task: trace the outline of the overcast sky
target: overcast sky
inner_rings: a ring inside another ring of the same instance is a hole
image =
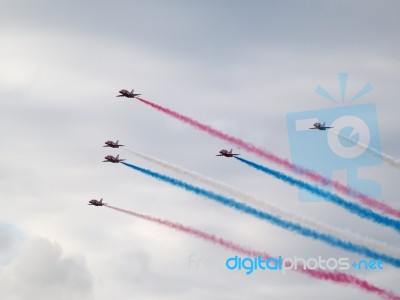
[[[235,160],[214,156],[221,149],[235,147],[170,118],[132,99],[114,97],[120,89],[135,89],[144,98],[179,111],[285,158],[291,159],[286,118],[289,113],[328,108],[337,106],[314,92],[319,84],[335,97],[340,99],[339,73],[348,73],[347,92],[350,98],[369,81],[374,89],[353,104],[376,103],[381,149],[392,156],[400,157],[399,129],[400,27],[398,1],[52,1],[0,1],[0,206],[0,299],[189,299],[300,299],[323,297],[327,299],[377,299],[357,289],[316,280],[295,272],[284,275],[265,272],[247,276],[242,272],[228,271],[224,266],[226,259],[238,254],[172,230],[101,207],[86,206],[88,200],[102,198],[111,205],[180,222],[277,256],[365,258],[293,233],[140,174],[122,165],[101,162],[106,154],[119,154],[129,162],[164,173],[167,172],[121,149],[102,148],[104,141],[118,139],[129,148],[143,152],[225,182],[286,210],[399,247],[400,239],[394,231],[359,218],[336,206],[325,202],[310,203],[300,202],[295,188],[249,168]],[[400,177],[400,171],[383,164],[359,170],[360,177],[376,180],[382,188],[379,200],[399,208],[397,187]],[[387,265],[383,271],[360,271],[353,274],[399,293],[400,270]],[[277,168],[239,149],[234,149],[249,159]]]

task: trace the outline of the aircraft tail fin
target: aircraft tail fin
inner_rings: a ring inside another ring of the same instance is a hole
[[[103,200],[103,199],[101,197],[100,202],[101,204]]]
[[[233,149],[230,149],[230,154],[232,154]]]
[[[116,142],[117,146],[119,144],[119,140],[117,140]]]
[[[118,159],[119,159],[119,154],[115,157]]]

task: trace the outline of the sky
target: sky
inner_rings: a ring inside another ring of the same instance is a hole
[[[121,89],[134,89],[144,98],[182,113],[287,159],[292,157],[287,114],[340,107],[345,111],[349,105],[374,103],[381,151],[396,157],[400,157],[398,82],[400,76],[399,3],[395,1],[125,1],[12,1],[0,0],[0,124],[1,128],[0,163],[0,299],[28,299],[175,299],[303,299],[311,297],[329,299],[379,299],[355,288],[317,280],[298,273],[256,272],[248,276],[239,270],[231,271],[225,267],[225,260],[239,254],[179,232],[102,207],[87,206],[88,200],[103,198],[108,204],[185,224],[276,256],[309,258],[318,256],[359,260],[363,257],[283,229],[141,174],[121,164],[102,163],[104,156],[118,154],[128,162],[175,177],[179,176],[141,159],[124,150],[101,147],[106,140],[119,140],[128,149],[136,150],[222,181],[287,211],[388,244],[399,249],[400,239],[395,231],[358,217],[328,202],[300,202],[296,188],[248,167],[235,160],[215,156],[219,150],[233,148],[245,158],[279,170],[276,165],[170,118],[133,99],[115,97]],[[399,209],[397,186],[400,176],[399,170],[382,163],[357,169],[359,178],[373,180],[380,185],[378,200]],[[360,270],[349,273],[400,294],[398,269],[387,264],[383,270]],[[350,98],[369,82],[374,89],[353,103],[332,103],[314,91],[319,84],[336,99],[340,99],[339,72],[348,74],[346,97]],[[326,132],[313,132],[324,142]],[[338,180],[345,180],[344,170],[339,170]]]

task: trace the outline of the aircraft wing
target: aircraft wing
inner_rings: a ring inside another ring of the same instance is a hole
[[[311,128],[308,129],[319,129],[315,127]]]

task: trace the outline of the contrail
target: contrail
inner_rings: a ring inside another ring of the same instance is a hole
[[[379,224],[395,229],[396,231],[400,231],[400,220],[390,218],[384,215],[381,215],[367,208],[360,206],[356,203],[350,202],[330,192],[321,189],[303,181],[296,179],[278,171],[273,170],[264,166],[260,165],[242,158],[236,157],[234,158],[252,167],[265,173],[273,176],[285,182],[290,184],[301,188],[306,190],[340,206],[357,215],[363,218],[369,219]]]
[[[400,259],[381,253],[377,252],[366,247],[343,241],[337,238],[305,227],[296,223],[287,221],[263,211],[254,208],[248,205],[201,188],[187,183],[183,181],[146,169],[128,163],[120,162],[124,165],[152,177],[171,184],[206,198],[214,200],[220,203],[240,211],[271,223],[290,231],[297,232],[301,234],[324,242],[330,245],[361,254],[375,259],[379,259],[400,268]]]
[[[139,97],[136,97],[136,99],[176,119],[188,124],[213,136],[226,141],[261,157],[277,164],[289,170],[302,175],[316,183],[326,186],[331,186],[340,192],[357,199],[364,204],[373,208],[394,216],[400,219],[400,210],[391,207],[386,204],[379,201],[346,186],[338,182],[331,180],[303,167],[291,163],[287,160],[259,148],[238,138],[234,137],[215,129],[210,126],[201,123],[191,118],[178,113],[174,111]]]
[[[400,169],[400,160],[393,157],[389,155],[371,147],[359,141],[358,142],[348,137],[344,136],[337,132],[333,130],[328,131],[332,133],[339,137],[344,139],[353,145],[353,144],[360,148],[365,150],[370,154],[376,157],[380,158],[386,162],[390,165],[396,168]]]
[[[347,231],[340,230],[323,223],[301,216],[293,214],[260,200],[246,193],[226,184],[198,173],[145,154],[140,152],[129,149],[123,149],[145,160],[153,163],[181,175],[186,176],[192,179],[210,186],[239,199],[243,200],[252,205],[256,206],[265,210],[269,213],[274,214],[283,219],[293,222],[297,222],[317,231],[323,232],[329,235],[335,236],[342,240],[349,241],[356,244],[371,248],[376,251],[388,253],[393,256],[399,257],[400,253],[398,250],[381,243],[371,240],[371,239],[359,236]]]
[[[272,258],[272,256],[264,252],[250,249],[212,234],[207,233],[197,229],[164,219],[162,219],[142,214],[132,211],[122,209],[108,205],[104,205],[109,208],[144,220],[159,224],[207,241],[225,248],[250,257],[257,257],[259,256],[264,259]],[[334,272],[317,269],[315,270],[309,269],[305,269],[301,266],[295,270],[311,277],[322,280],[330,281],[335,283],[348,285],[356,287],[369,293],[378,295],[384,298],[394,300],[399,300],[400,297],[393,292],[384,289],[374,285],[365,280],[363,280],[352,275],[341,272]]]

